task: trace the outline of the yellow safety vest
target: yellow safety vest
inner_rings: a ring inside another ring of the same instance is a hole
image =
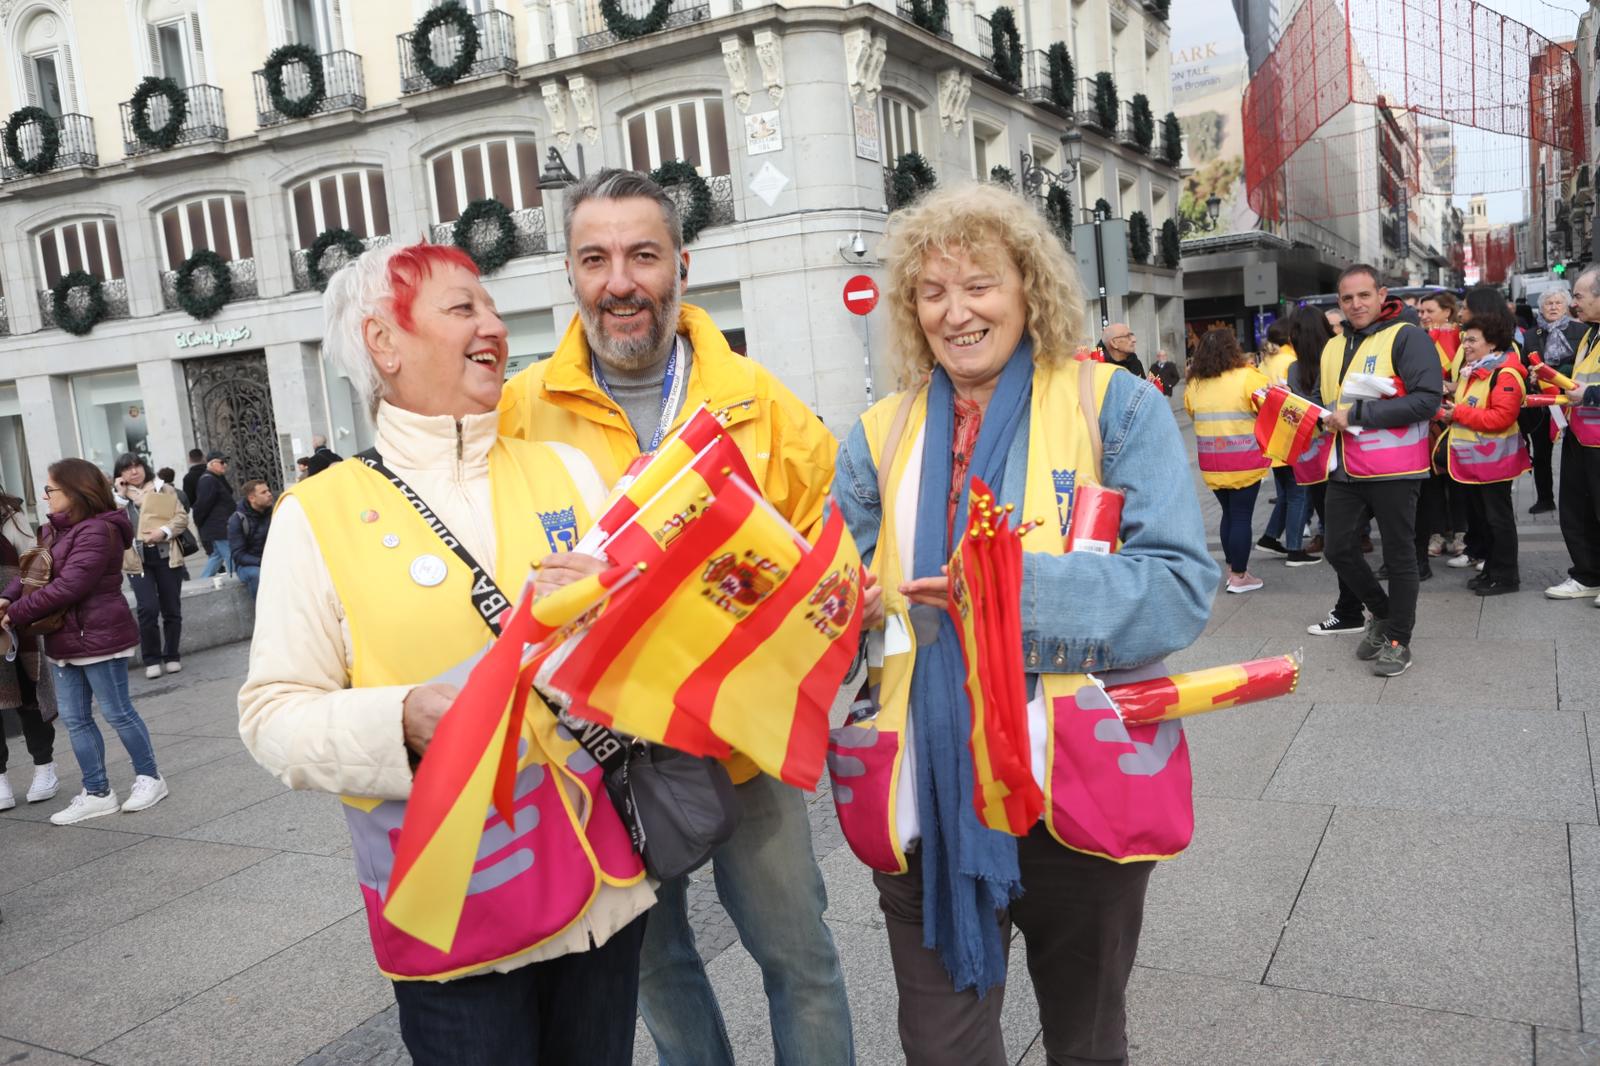
[[[1339,461],[1350,477],[1356,479],[1391,478],[1425,473],[1431,470],[1428,423],[1424,420],[1406,426],[1389,429],[1362,428],[1360,433],[1341,432],[1336,435]],[[1396,321],[1363,338],[1347,369],[1342,366],[1346,343],[1346,337],[1336,336],[1329,340],[1322,353],[1321,375],[1323,407],[1347,412],[1354,404],[1341,398],[1345,379],[1349,373],[1365,373],[1388,378],[1394,377],[1393,345],[1404,323]]]

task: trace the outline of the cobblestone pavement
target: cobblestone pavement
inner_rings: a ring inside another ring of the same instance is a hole
[[[1304,630],[1331,606],[1334,579],[1326,565],[1289,569],[1272,558],[1252,561],[1267,587],[1247,596],[1219,595],[1204,636],[1168,664],[1174,671],[1304,648],[1301,688],[1293,698],[1192,719],[1187,729],[1194,767],[1197,825],[1193,847],[1155,872],[1129,1001],[1133,1061],[1143,1066],[1571,1066],[1600,1062],[1600,817],[1594,778],[1600,751],[1600,611],[1584,601],[1547,602],[1539,589],[1561,578],[1565,555],[1552,516],[1530,517],[1518,498],[1524,592],[1485,600],[1462,588],[1470,572],[1437,566],[1422,590],[1412,671],[1384,681],[1353,658],[1353,639],[1310,637]],[[196,1066],[405,1063],[389,985],[374,971],[339,805],[328,796],[285,791],[241,750],[233,707],[248,648],[236,645],[186,657],[184,674],[131,684],[173,795],[153,810],[60,829],[45,821],[61,800],[0,813],[0,1064]],[[899,1063],[893,979],[871,879],[842,842],[827,791],[811,798],[812,830],[851,1003],[860,1063]],[[774,1061],[761,978],[702,872],[689,894],[692,919],[741,1066]],[[1017,944],[1002,1023],[1013,1064],[1043,1066],[1039,1014]],[[132,771],[114,738],[108,745],[112,784],[124,790]],[[60,738],[64,798],[79,787],[68,744]],[[640,1029],[635,1063],[654,1063],[654,1048]],[[1217,520],[1214,500],[1200,493],[1209,530]],[[23,764],[13,761],[11,782],[25,785]]]

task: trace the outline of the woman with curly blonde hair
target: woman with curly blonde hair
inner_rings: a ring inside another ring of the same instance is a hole
[[[1152,860],[1178,854],[1193,832],[1187,749],[1176,723],[1126,729],[1087,675],[1144,667],[1190,644],[1208,619],[1218,570],[1207,554],[1197,501],[1187,478],[1184,449],[1169,407],[1152,385],[1112,365],[1073,359],[1084,329],[1082,292],[1072,260],[1031,202],[994,185],[937,189],[890,218],[886,286],[894,356],[906,390],[870,408],[849,434],[839,456],[834,496],[875,577],[864,606],[871,684],[835,740],[831,763],[842,828],[853,849],[874,870],[898,984],[901,1041],[910,1066],[986,1066],[1008,1062],[999,1024],[1011,922],[1023,932],[1049,1063],[1126,1061],[1124,991],[1134,958]],[[992,806],[975,805],[972,714],[943,568],[962,529],[973,477],[1035,524],[1024,536],[1020,599],[1023,665],[1028,676],[1028,745],[1040,818],[1032,825],[999,824]],[[1126,497],[1112,543],[1069,552],[1064,545],[1075,499],[1096,483]]]

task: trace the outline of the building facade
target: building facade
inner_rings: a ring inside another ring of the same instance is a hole
[[[319,433],[347,456],[371,442],[371,424],[346,381],[319,358],[323,319],[317,275],[338,265],[346,247],[452,238],[464,211],[486,199],[505,208],[470,230],[474,248],[503,238],[511,258],[486,280],[511,330],[512,372],[552,352],[575,311],[563,270],[560,183],[540,180],[553,148],[578,176],[606,165],[648,170],[678,159],[691,163],[710,195],[708,223],[690,247],[689,300],[707,307],[736,346],[772,369],[838,433],[893,384],[881,311],[861,320],[842,305],[846,279],[880,273],[876,254],[893,189],[889,167],[915,152],[943,183],[986,177],[998,166],[1038,198],[1060,183],[1077,210],[1104,197],[1119,216],[1142,210],[1157,233],[1177,202],[1177,170],[1119,121],[1109,128],[1083,116],[1092,88],[1079,83],[1072,109],[1053,104],[1046,50],[1067,42],[1080,79],[1114,69],[1123,101],[1147,91],[1158,122],[1166,107],[1164,3],[1100,0],[1029,4],[1014,12],[1023,61],[1019,77],[993,58],[992,8],[890,0],[852,6],[764,4],[749,0],[663,0],[661,29],[632,38],[606,24],[598,0],[467,0],[470,34],[448,21],[421,51],[436,67],[461,66],[455,82],[437,85],[419,63],[412,35],[431,5],[414,0],[15,0],[0,5],[0,108],[14,131],[0,166],[0,484],[34,501],[47,464],[77,454],[106,468],[126,449],[180,470],[189,446],[229,451],[236,475],[282,483]],[[1113,317],[1133,321],[1150,349],[1179,337],[1181,283],[1175,269],[1135,264],[1133,292],[1113,302]],[[180,291],[210,293],[216,273],[192,258],[208,251],[225,263],[232,298],[204,322],[185,311]],[[301,116],[314,85],[310,67],[290,59],[275,98],[263,66],[275,47],[302,44],[319,57],[321,99]],[[105,316],[82,336],[61,327],[81,322],[93,289]],[[134,91],[150,76],[170,79],[182,103],[162,91],[143,101]],[[648,20],[654,5],[630,0],[627,13]]]

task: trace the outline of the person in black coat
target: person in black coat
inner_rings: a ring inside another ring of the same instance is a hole
[[[273,492],[266,482],[259,480],[250,480],[241,487],[242,497],[235,511],[228,519],[228,539],[233,567],[254,600],[256,594],[262,558],[270,529],[273,509]]]
[[[1538,353],[1544,362],[1570,376],[1579,345],[1588,328],[1586,324],[1569,316],[1569,299],[1565,290],[1551,289],[1541,296],[1539,318],[1533,330],[1526,334],[1525,351]],[[1526,441],[1532,458],[1536,498],[1528,513],[1536,514],[1555,511],[1552,464],[1554,444],[1550,434],[1550,416],[1547,408],[1525,408],[1519,415],[1519,430]]]
[[[326,437],[315,435],[313,439],[313,454],[307,459],[307,477],[315,475],[335,463],[342,461],[342,457],[328,448]]]
[[[235,509],[235,497],[226,476],[228,458],[221,451],[212,451],[207,456],[206,471],[199,480],[191,513],[192,523],[202,544],[209,554],[201,578],[213,577],[225,568],[231,570],[230,551],[227,535],[228,519]]]
[[[186,508],[195,500],[199,481],[206,471],[205,458],[205,453],[197,448],[189,450],[188,457],[190,465],[181,482],[181,486]]]

